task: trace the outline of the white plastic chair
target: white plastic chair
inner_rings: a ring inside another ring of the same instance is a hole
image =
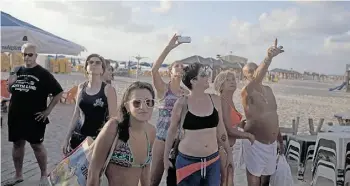
[[[318,158],[319,152],[321,150],[322,150],[333,153],[336,158],[337,156],[335,155],[337,155],[336,151],[333,149],[326,147],[321,146],[317,151],[316,153],[315,151],[315,156],[313,157]],[[314,165],[313,164],[311,170],[315,169],[314,168]]]
[[[330,180],[334,183],[334,186],[337,186],[337,178],[335,170],[336,170],[336,166],[332,163],[327,161],[321,160],[319,160],[317,164],[316,169],[315,175],[313,179],[311,184],[312,186],[316,186],[318,178],[321,177],[326,178]],[[330,167],[324,166],[323,164],[330,166]],[[333,168],[330,168],[331,166]]]
[[[297,141],[291,140],[289,140],[289,141],[286,153],[286,158],[288,159],[293,158],[293,160],[295,160],[299,162],[300,156],[300,145]],[[293,147],[295,148],[292,148]]]
[[[344,172],[345,170],[344,179],[344,185],[347,185],[348,182],[350,186],[350,164],[346,164],[345,168]],[[347,150],[346,155],[345,157],[350,159],[350,151],[348,151]]]

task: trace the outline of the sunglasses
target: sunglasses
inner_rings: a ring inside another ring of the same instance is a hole
[[[32,53],[23,53],[23,56],[26,57],[26,56],[31,57],[35,54]]]
[[[97,65],[101,65],[102,63],[102,61],[90,61],[92,60],[88,61],[88,64],[91,65],[96,64]]]
[[[153,108],[155,105],[155,100],[153,99],[147,99],[143,100],[139,99],[136,99],[128,101],[131,102],[133,106],[133,107],[137,108],[141,108],[142,103],[143,103],[149,108]]]
[[[199,76],[202,77],[208,77],[210,75],[209,72],[205,71],[203,71],[199,73]]]

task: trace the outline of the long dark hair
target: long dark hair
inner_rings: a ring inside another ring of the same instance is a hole
[[[125,91],[123,95],[119,110],[120,114],[120,118],[118,122],[118,138],[124,142],[127,142],[129,139],[130,115],[127,110],[125,106],[125,105],[129,100],[130,93],[135,90],[144,89],[148,90],[151,94],[152,95],[152,99],[155,99],[155,93],[151,84],[144,82],[136,81],[138,82],[133,82]]]

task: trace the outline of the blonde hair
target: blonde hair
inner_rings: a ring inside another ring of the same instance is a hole
[[[225,82],[228,75],[230,74],[234,76],[235,78],[235,73],[233,71],[227,70],[223,70],[225,71],[221,71],[216,77],[214,81],[214,89],[219,96],[222,92],[222,88],[224,87],[222,87]]]

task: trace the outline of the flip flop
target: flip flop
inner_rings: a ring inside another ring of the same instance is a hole
[[[13,186],[20,183],[24,181],[22,178],[18,179],[13,178],[13,179],[10,180],[3,185],[6,186]]]

